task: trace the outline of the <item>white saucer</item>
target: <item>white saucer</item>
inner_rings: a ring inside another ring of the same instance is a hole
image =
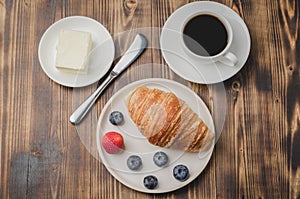
[[[102,110],[98,122],[96,134],[96,139],[97,147],[101,160],[111,174],[122,183],[127,186],[138,191],[150,193],[160,193],[172,191],[180,188],[192,182],[204,169],[208,163],[213,152],[214,144],[205,152],[199,153],[190,153],[168,148],[163,148],[152,145],[147,140],[140,132],[137,127],[130,118],[126,104],[126,100],[128,96],[133,90],[139,86],[145,86],[151,88],[157,88],[168,92],[172,92],[185,101],[199,116],[206,124],[215,135],[214,123],[211,115],[207,107],[200,97],[187,87],[174,81],[156,78],[151,78],[134,82],[124,87],[114,94],[106,104]],[[103,149],[100,141],[103,135],[109,131],[116,131],[122,134],[124,139],[125,149],[121,154],[108,154]],[[182,182],[175,179],[172,173],[174,167],[179,164],[184,164],[189,168],[190,176],[186,181]],[[143,164],[141,169],[137,171],[133,171],[128,168],[126,163],[127,159],[130,155],[139,155],[142,159]],[[167,165],[161,168],[155,165],[152,159],[155,152],[163,151],[168,155],[169,161]],[[112,111],[120,111],[124,116],[124,122],[119,126],[115,126],[110,123],[108,118]],[[152,190],[145,188],[143,184],[143,178],[148,175],[155,175],[158,179],[158,186]]]
[[[39,45],[38,53],[40,64],[44,72],[54,81],[62,85],[70,87],[81,87],[89,85],[97,81],[102,77],[103,77],[110,67],[114,58],[115,49],[113,40],[110,34],[107,30],[102,24],[95,20],[87,17],[81,16],[73,16],[65,18],[58,21],[53,24],[46,30],[41,39]],[[57,70],[55,66],[56,48],[58,41],[59,33],[61,29],[65,29],[78,30],[83,31],[90,32],[92,36],[92,44],[93,48],[90,55],[89,65],[89,69],[87,74],[80,74],[64,72]]]
[[[192,82],[204,84],[209,84],[221,82],[235,75],[244,65],[248,57],[250,50],[250,35],[247,26],[238,14],[228,7],[219,3],[207,1],[203,1],[199,2],[195,2],[187,4],[176,10],[168,19],[165,24],[161,33],[160,43],[163,56],[170,68],[177,74],[183,78]],[[182,23],[186,16],[202,10],[217,12],[222,15],[228,20],[232,27],[233,33],[233,41],[229,51],[235,54],[239,61],[235,67],[228,66],[220,62],[216,62],[207,64],[199,63],[199,61],[193,59],[185,53],[181,46],[180,39],[180,28]]]

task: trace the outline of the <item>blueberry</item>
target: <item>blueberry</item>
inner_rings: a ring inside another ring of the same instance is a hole
[[[111,113],[109,117],[109,121],[114,125],[118,125],[122,123],[124,118],[122,113],[118,111],[115,111],[111,112]]]
[[[129,169],[134,170],[139,170],[141,168],[142,164],[142,160],[139,156],[135,155],[131,155],[127,160],[127,165]]]
[[[157,152],[156,152],[153,157],[153,160],[156,165],[160,167],[161,167],[167,164],[168,160],[168,158],[167,154],[161,151]]]
[[[189,172],[188,168],[184,165],[180,165],[182,164],[175,166],[173,170],[173,176],[178,180],[183,182],[183,181],[187,180],[189,176]]]
[[[158,185],[158,181],[157,177],[156,177],[152,175],[148,175],[150,176],[146,176],[143,181],[145,187],[149,189],[153,189]]]

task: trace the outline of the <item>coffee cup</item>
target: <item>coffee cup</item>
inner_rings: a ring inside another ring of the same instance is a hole
[[[238,62],[236,55],[229,50],[232,44],[233,38],[233,33],[232,28],[229,22],[220,14],[214,12],[206,11],[200,11],[186,17],[182,25],[181,29],[181,41],[182,47],[185,53],[190,57],[202,63],[221,62],[229,66],[235,66]]]

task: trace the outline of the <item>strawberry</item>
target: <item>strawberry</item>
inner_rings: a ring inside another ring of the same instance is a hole
[[[122,152],[122,151],[124,148],[124,141],[122,135],[116,132],[107,132],[102,138],[102,142],[101,142],[103,147],[107,153],[112,154],[116,154]]]

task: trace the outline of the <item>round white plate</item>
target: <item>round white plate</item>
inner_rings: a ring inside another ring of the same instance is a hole
[[[207,125],[213,133],[215,133],[213,121],[210,113],[204,102],[191,89],[176,82],[170,80],[153,78],[154,79],[147,79],[134,82],[124,87],[112,96],[103,109],[98,122],[96,136],[97,147],[101,160],[111,174],[118,180],[125,185],[131,188],[142,192],[153,193],[160,193],[172,191],[182,187],[186,185],[196,178],[203,170],[209,161],[214,147],[213,143],[207,152],[199,153],[192,153],[184,152],[179,150],[163,148],[152,145],[147,140],[141,133],[130,118],[126,105],[126,99],[133,90],[139,86],[146,86],[150,88],[157,88],[166,91],[175,93],[180,98],[184,100],[200,117]],[[100,143],[103,135],[109,131],[116,131],[122,134],[124,139],[125,149],[122,153],[112,155],[105,152]],[[173,168],[178,164],[184,164],[189,168],[190,174],[189,178],[184,183],[177,180],[172,176]],[[139,155],[142,159],[143,165],[141,170],[137,171],[132,171],[128,168],[126,163],[127,159],[130,155]],[[169,162],[167,166],[161,168],[155,165],[152,160],[154,153],[158,151],[162,151],[166,152],[169,158]],[[108,118],[110,113],[115,110],[122,112],[124,116],[124,123],[119,126],[115,126],[110,123]],[[148,175],[155,175],[158,179],[158,185],[154,190],[150,190],[144,187],[143,182],[144,177]]]
[[[215,2],[202,1],[200,2],[195,2],[187,4],[176,10],[168,19],[165,24],[161,33],[160,43],[163,56],[170,68],[177,74],[185,79],[196,83],[209,84],[221,82],[235,75],[244,65],[248,57],[250,50],[250,35],[247,26],[238,14],[228,7],[222,4]],[[180,28],[186,16],[203,10],[217,12],[225,17],[231,25],[233,30],[233,41],[229,51],[235,54],[239,61],[235,67],[228,66],[220,62],[216,62],[205,64],[201,63],[187,55],[181,46],[180,39]]]
[[[41,39],[39,45],[38,53],[40,64],[43,70],[47,75],[50,78],[54,81],[62,85],[70,87],[81,87],[89,85],[97,81],[102,77],[103,77],[110,67],[114,58],[115,51],[114,44],[113,40],[110,34],[107,30],[102,24],[95,20],[87,17],[81,16],[72,16],[70,17],[64,18],[58,21],[53,24],[46,30]],[[89,66],[87,74],[82,74],[63,72],[55,68],[56,51],[56,47],[58,43],[59,34],[62,29],[66,29],[83,31],[90,32],[92,36],[92,50],[90,54],[89,61]]]

